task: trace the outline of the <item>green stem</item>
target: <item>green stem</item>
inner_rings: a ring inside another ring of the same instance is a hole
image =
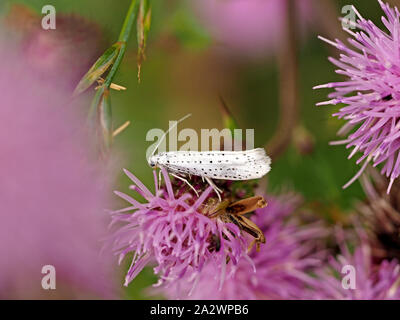
[[[117,57],[112,67],[105,80],[104,85],[108,88],[110,87],[113,80],[119,68],[124,56],[127,46],[127,42],[130,37],[133,25],[137,18],[138,8],[138,0],[132,0],[132,1],[127,14],[122,28],[118,40],[121,44],[121,46]]]
[[[122,42],[127,42],[130,36],[131,31],[133,25],[136,20],[137,11],[138,5],[136,0],[132,0],[131,4],[126,17],[122,28],[118,40]]]

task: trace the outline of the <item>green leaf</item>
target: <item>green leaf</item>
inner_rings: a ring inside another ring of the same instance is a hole
[[[114,62],[118,54],[122,44],[118,42],[104,52],[106,53],[101,56],[84,76],[79,83],[74,91],[74,95],[78,95],[86,90],[97,80],[101,77]]]
[[[112,113],[110,93],[109,89],[105,88],[101,99],[99,107],[100,117],[100,124],[104,141],[105,146],[107,150],[111,147],[113,138]]]
[[[142,63],[145,58],[145,51],[147,40],[147,36],[150,29],[151,23],[151,8],[149,0],[141,0],[140,3],[137,21],[137,31],[138,53],[138,80],[140,83],[141,67]]]
[[[235,129],[239,129],[239,126],[232,114],[224,99],[220,96],[220,111],[222,116],[223,124],[224,128],[228,128],[231,132],[233,137],[234,131]]]
[[[100,104],[105,88],[105,86],[103,85],[97,90],[95,95],[93,99],[89,110],[88,117],[88,124],[90,128],[95,129],[97,124],[96,122],[97,120],[97,110]]]

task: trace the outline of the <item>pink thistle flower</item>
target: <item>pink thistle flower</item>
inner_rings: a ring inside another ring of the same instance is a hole
[[[357,15],[358,19],[354,25],[361,30],[356,32],[344,28],[352,37],[348,41],[351,46],[347,46],[339,40],[335,42],[319,37],[323,40],[332,45],[342,52],[339,59],[329,58],[332,63],[339,68],[336,72],[347,77],[346,81],[329,83],[314,88],[334,88],[335,92],[329,94],[329,101],[319,103],[316,105],[329,105],[346,104],[334,116],[347,120],[347,124],[339,131],[339,135],[345,135],[352,131],[345,140],[336,142],[331,144],[346,144],[348,148],[354,148],[349,157],[350,158],[359,152],[363,155],[357,160],[357,164],[362,164],[361,170],[343,187],[346,188],[358,178],[371,161],[374,166],[383,165],[381,173],[389,177],[391,182],[388,187],[388,194],[394,181],[400,174],[400,158],[399,154],[400,142],[400,92],[400,60],[399,52],[400,30],[400,14],[397,8],[392,9],[386,4],[378,0],[386,16],[381,19],[388,31],[380,30],[372,21],[364,19],[354,7],[353,9]]]
[[[101,245],[100,240],[107,235],[107,216],[103,209],[107,207],[112,181],[103,162],[97,160],[91,152],[92,142],[88,137],[85,126],[75,105],[68,103],[70,96],[57,86],[58,82],[42,81],[29,71],[24,57],[15,51],[13,45],[5,41],[0,33],[0,59],[3,63],[0,75],[1,98],[0,117],[0,143],[2,150],[0,160],[0,201],[2,208],[2,216],[0,226],[0,297],[5,298],[31,299],[46,298],[62,298],[115,297],[115,289],[112,277],[112,254],[100,255]],[[56,273],[56,290],[43,290],[41,283],[43,277],[42,268],[47,265],[55,266]]]
[[[286,8],[285,1],[279,0],[237,0],[231,1],[209,0],[203,0],[201,1],[196,1],[194,5],[198,14],[204,25],[214,37],[216,41],[224,47],[231,53],[238,53],[242,55],[247,55],[251,57],[262,57],[266,54],[271,55],[280,47],[283,36],[285,13]],[[311,23],[313,14],[312,6],[309,0],[296,0],[295,3],[302,31],[305,31]]]
[[[310,299],[329,299],[352,300],[396,300],[400,299],[400,265],[396,259],[383,261],[379,264],[374,264],[370,246],[366,235],[359,227],[357,231],[360,238],[359,244],[352,254],[345,242],[345,236],[343,230],[338,229],[337,238],[341,253],[336,257],[330,256],[328,265],[315,272],[318,278],[313,286],[313,290]],[[342,272],[344,266],[352,266],[354,271],[355,288],[346,288],[342,283],[344,275]]]
[[[268,206],[258,210],[252,218],[264,233],[267,241],[261,248],[260,252],[252,251],[249,256],[253,260],[255,268],[251,265],[242,260],[234,271],[226,280],[221,288],[219,288],[214,267],[208,264],[204,268],[198,285],[189,297],[191,299],[227,299],[231,300],[254,299],[291,299],[302,298],[308,284],[312,282],[312,277],[307,273],[320,265],[323,252],[318,246],[318,240],[327,235],[327,230],[318,223],[301,226],[293,217],[287,219],[298,207],[301,202],[300,196],[289,194],[278,197],[267,197]],[[189,291],[188,287],[179,283],[177,287],[164,288],[159,291],[169,298],[178,298],[181,291]]]
[[[206,263],[211,264],[221,287],[227,274],[231,272],[243,258],[248,258],[246,252],[248,243],[246,237],[242,235],[240,229],[232,223],[225,223],[217,219],[212,219],[201,212],[205,202],[212,190],[211,186],[205,190],[198,199],[194,199],[191,193],[183,193],[178,190],[178,195],[175,194],[167,172],[162,169],[165,184],[165,188],[159,189],[156,171],[154,171],[154,180],[156,193],[154,194],[145,186],[130,171],[124,170],[126,174],[134,184],[129,188],[145,199],[146,203],[140,203],[129,195],[116,191],[117,195],[128,202],[130,206],[120,210],[111,212],[112,216],[112,224],[118,223],[122,224],[111,238],[111,242],[113,249],[119,256],[120,263],[128,253],[133,253],[132,262],[125,279],[125,287],[135,278],[146,265],[155,264],[154,272],[159,276],[159,281],[156,286],[173,284],[184,278],[194,288]]]

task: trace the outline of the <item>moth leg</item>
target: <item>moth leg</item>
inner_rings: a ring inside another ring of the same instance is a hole
[[[220,194],[221,193],[224,191],[222,190],[216,186],[212,179],[207,177],[205,177],[205,179],[213,188],[213,189],[217,190]]]
[[[220,202],[222,202],[222,199],[220,194],[223,192],[221,189],[219,189],[211,179],[207,177],[205,177],[205,179],[213,189],[217,195],[219,199]]]
[[[160,168],[158,178],[158,187],[157,194],[160,189],[161,187],[162,176],[162,172]]]
[[[170,173],[172,176],[182,181],[188,185],[195,193],[198,198],[199,196],[199,195],[197,191],[188,181],[188,180],[180,176]]]

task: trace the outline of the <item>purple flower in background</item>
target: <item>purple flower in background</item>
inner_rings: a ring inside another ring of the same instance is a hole
[[[336,72],[347,77],[346,81],[329,83],[314,88],[334,88],[335,92],[329,94],[329,101],[319,103],[318,105],[339,104],[346,104],[334,116],[345,119],[347,122],[339,132],[339,135],[348,135],[347,139],[333,143],[336,144],[346,144],[348,148],[353,148],[349,158],[359,152],[363,155],[357,160],[357,164],[362,164],[360,172],[343,187],[347,187],[359,177],[368,164],[372,162],[374,166],[383,164],[382,173],[389,177],[391,182],[388,187],[388,193],[394,181],[400,175],[400,159],[399,155],[400,139],[400,57],[399,49],[400,33],[400,14],[397,8],[393,9],[379,0],[381,6],[386,15],[382,20],[387,30],[380,30],[372,21],[364,19],[353,7],[358,19],[354,26],[361,30],[357,32],[345,29],[352,37],[348,40],[350,47],[338,40],[334,42],[321,38],[342,52],[339,59],[329,58],[331,62],[339,68]]]
[[[353,300],[375,300],[400,299],[400,266],[395,258],[391,261],[385,260],[378,264],[374,264],[371,254],[371,248],[368,243],[365,233],[360,229],[356,230],[360,238],[359,245],[355,248],[354,253],[350,251],[345,242],[344,230],[338,229],[338,235],[337,239],[341,252],[337,257],[330,257],[328,265],[316,272],[318,279],[315,283],[310,299],[330,299]],[[352,270],[348,269],[342,269],[346,266],[351,266]],[[343,279],[346,272],[348,279]],[[351,288],[352,280],[355,287]],[[349,277],[354,276],[353,280]],[[346,281],[346,285],[342,284]]]
[[[301,199],[297,195],[290,194],[278,197],[267,197],[268,206],[255,212],[253,220],[265,234],[266,244],[262,246],[260,251],[253,250],[249,256],[253,260],[255,268],[244,260],[240,261],[235,271],[226,280],[220,290],[214,267],[210,265],[205,266],[198,285],[188,298],[193,299],[298,299],[302,298],[308,284],[312,282],[312,277],[307,273],[321,264],[321,258],[324,254],[323,248],[319,248],[319,240],[327,235],[327,230],[318,223],[301,226],[293,217],[287,218],[298,208]],[[178,283],[178,287],[162,289],[158,291],[170,298],[177,298],[177,290],[186,292],[191,288],[185,287],[182,283]]]
[[[4,41],[0,34],[0,59],[3,63],[0,78],[1,97],[0,104],[0,144],[2,149],[0,157],[0,198],[2,216],[0,226],[0,297],[24,299],[31,298],[77,298],[114,297],[112,275],[111,254],[100,255],[101,241],[106,235],[107,229],[105,208],[109,207],[108,198],[111,181],[106,166],[101,164],[90,151],[92,145],[85,131],[85,124],[75,106],[68,103],[69,96],[59,92],[56,82],[43,84],[35,75],[28,71],[25,61],[11,43]],[[42,267],[46,265],[53,265],[56,270],[56,290],[43,290],[41,285],[42,275]]]
[[[20,39],[20,50],[26,64],[26,68],[38,78],[51,82],[56,81],[58,87],[64,86],[68,90],[72,90],[98,57],[104,51],[105,45],[101,28],[97,24],[78,15],[74,14],[66,14],[61,12],[57,12],[57,25],[55,30],[44,30],[41,24],[41,20],[43,16],[32,9],[28,5],[20,4],[12,4],[5,20],[5,25],[9,30],[17,33]]]
[[[196,1],[194,5],[198,14],[204,25],[211,33],[217,42],[228,49],[230,53],[239,53],[257,57],[272,53],[278,49],[283,37],[285,10],[286,10],[285,1],[279,0],[235,0],[231,1],[209,0],[203,0],[201,1]],[[310,19],[312,8],[309,0],[296,0],[297,13],[299,14],[303,29],[313,19]]]
[[[129,203],[129,207],[111,213],[113,224],[120,224],[119,228],[112,237],[110,242],[121,261],[129,253],[133,253],[132,262],[125,279],[125,287],[129,284],[147,264],[155,264],[154,272],[160,277],[157,285],[168,286],[177,282],[184,278],[189,287],[195,288],[205,264],[210,264],[220,286],[236,266],[244,259],[251,264],[246,253],[248,242],[237,226],[231,223],[225,223],[218,219],[212,219],[203,213],[204,203],[211,191],[211,186],[207,189],[196,199],[189,193],[175,194],[167,172],[162,168],[165,186],[159,190],[156,171],[154,171],[155,194],[151,193],[130,171],[124,170],[126,174],[134,183],[130,188],[147,201],[143,204],[125,194],[117,191],[116,194]]]

